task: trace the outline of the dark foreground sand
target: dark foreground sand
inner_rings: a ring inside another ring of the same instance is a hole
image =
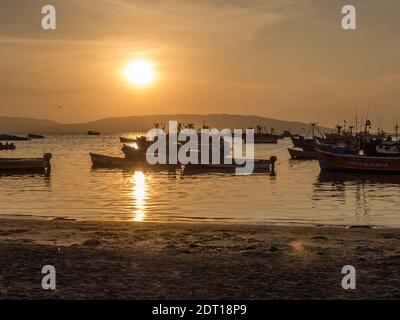
[[[20,298],[39,299],[47,298],[94,299],[257,299],[348,298],[352,299],[369,298],[400,298],[400,230],[355,228],[305,227],[186,224],[168,224],[121,222],[82,222],[62,220],[52,220],[0,219],[0,299]],[[50,292],[41,289],[41,267],[47,264],[55,265],[57,273],[57,290]],[[346,291],[341,288],[342,265],[354,265],[357,270],[357,289]]]

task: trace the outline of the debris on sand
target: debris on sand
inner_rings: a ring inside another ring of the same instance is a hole
[[[84,241],[83,245],[85,246],[92,247],[96,247],[101,245],[101,241],[100,241],[96,239],[89,239],[85,241]]]

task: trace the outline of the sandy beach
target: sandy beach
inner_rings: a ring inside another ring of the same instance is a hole
[[[0,219],[0,299],[9,299],[174,299],[329,299],[400,298],[400,229],[389,229],[283,226],[268,226],[212,224],[109,222],[85,222],[61,219],[47,220],[15,219]],[[55,265],[57,275],[57,290],[47,292],[41,288],[41,267],[47,264]],[[357,271],[357,290],[344,290],[341,285],[342,276],[341,271],[344,265],[354,265]]]

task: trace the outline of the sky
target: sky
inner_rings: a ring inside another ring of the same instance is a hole
[[[51,119],[61,122],[81,122],[108,117],[156,114],[190,113],[203,114],[215,113],[250,114],[285,120],[316,121],[322,125],[333,126],[344,120],[354,121],[355,115],[369,117],[374,124],[383,119],[384,126],[391,129],[400,116],[400,4],[399,0],[195,0],[45,0],[0,0],[0,115]],[[157,75],[155,81],[146,87],[134,87],[124,76],[124,68],[136,58],[151,62]],[[357,30],[343,30],[341,26],[342,6],[350,3],[357,9]],[[50,3],[56,8],[57,30],[46,31],[41,28],[42,6]]]

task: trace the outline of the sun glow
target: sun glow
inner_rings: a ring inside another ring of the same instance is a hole
[[[124,70],[124,75],[127,81],[136,86],[140,87],[149,85],[153,83],[156,77],[156,73],[155,73],[153,65],[150,61],[144,60],[134,60],[130,61]]]

